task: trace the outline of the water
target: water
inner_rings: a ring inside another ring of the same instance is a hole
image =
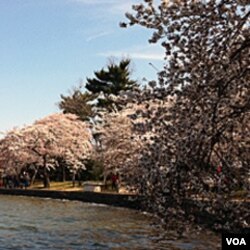
[[[214,250],[217,243],[213,243],[210,237],[206,235],[202,235],[187,239],[176,239],[170,234],[165,232],[158,226],[156,226],[154,219],[150,216],[131,210],[78,202],[36,198],[8,196],[0,196],[0,248],[5,250],[9,249],[13,250],[32,249],[32,250],[41,249],[48,250],[53,249],[68,250],[79,249],[90,250],[103,249],[122,250],[129,249],[133,250],[148,249],[157,250],[165,249],[174,250],[183,249]]]

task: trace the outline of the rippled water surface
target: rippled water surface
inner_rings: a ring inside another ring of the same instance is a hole
[[[78,249],[85,249],[89,250],[94,249],[129,249],[133,250],[146,249],[158,250],[163,249],[169,249],[173,250],[182,249],[214,250],[217,243],[213,243],[213,239],[206,235],[202,235],[187,239],[176,239],[155,225],[152,217],[132,210],[77,202],[45,199],[25,197],[5,196],[0,196],[0,249],[15,249],[19,250],[24,249],[59,249],[63,250]]]

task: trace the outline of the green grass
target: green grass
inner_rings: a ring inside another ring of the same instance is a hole
[[[57,182],[52,181],[51,183],[50,181],[50,190],[57,190],[61,191],[68,190],[82,190],[82,189],[81,185],[79,188],[77,181],[74,189],[72,182],[73,181]],[[28,188],[32,189],[44,189],[43,182],[41,181],[36,181],[33,185]]]

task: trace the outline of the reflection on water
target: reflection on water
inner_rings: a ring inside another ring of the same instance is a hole
[[[121,250],[130,249],[134,250],[145,249],[152,249],[156,250],[165,249],[173,250],[182,249],[214,250],[218,244],[218,240],[215,236],[217,243],[213,243],[210,237],[206,235],[197,236],[192,239],[176,239],[170,234],[157,227],[150,216],[131,210],[78,202],[35,198],[8,196],[0,196],[0,249],[22,250],[23,249],[42,249],[46,250],[53,249],[67,250],[76,249],[85,249],[89,250],[104,249]]]

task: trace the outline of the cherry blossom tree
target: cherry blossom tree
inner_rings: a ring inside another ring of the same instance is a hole
[[[197,1],[189,0],[181,1],[175,0],[161,1],[145,0],[140,4],[133,5],[135,13],[126,13],[129,23],[122,23],[121,26],[138,25],[154,30],[150,43],[160,42],[165,49],[165,67],[159,74],[159,84],[151,96],[153,101],[157,95],[163,95],[163,100],[168,96],[175,97],[175,104],[169,108],[159,107],[158,112],[153,113],[150,107],[145,115],[149,121],[145,126],[151,126],[155,134],[153,139],[154,143],[149,143],[139,165],[143,174],[139,186],[141,194],[147,197],[147,207],[160,215],[167,220],[177,217],[194,221],[193,213],[188,210],[185,201],[192,194],[206,194],[210,201],[200,209],[217,218],[217,222],[211,226],[215,229],[225,229],[246,227],[249,213],[238,205],[228,202],[230,191],[247,186],[246,177],[249,173],[249,140],[250,128],[249,124],[250,92],[250,41],[250,6],[248,1],[221,0]],[[213,195],[207,187],[205,177],[211,177],[220,184],[218,197],[211,199]],[[143,102],[146,98],[142,95],[137,95],[138,102]],[[216,166],[222,166],[222,173],[218,174],[216,170]],[[236,216],[240,210],[243,216]]]
[[[50,187],[48,171],[52,168],[54,168],[59,165],[60,161],[64,161],[73,174],[73,179],[80,168],[84,168],[83,160],[88,158],[92,151],[91,134],[87,124],[79,120],[75,115],[67,114],[53,114],[37,121],[33,125],[25,127],[21,129],[14,130],[9,132],[4,139],[1,140],[1,158],[2,166],[7,169],[14,168],[19,172],[22,167],[31,164],[43,169],[44,181],[44,187]]]
[[[22,135],[18,129],[12,129],[14,130],[8,132],[4,138],[0,141],[0,146],[1,150],[0,157],[0,162],[1,168],[4,168],[6,172],[15,174],[19,174],[21,169],[23,168],[25,163],[30,164],[31,164],[38,161],[38,159],[34,153],[30,152],[29,151],[26,146],[24,141],[23,140]]]
[[[118,172],[123,177],[129,178],[129,173],[133,175],[136,173],[134,168],[138,162],[140,154],[140,149],[142,146],[142,141],[138,133],[134,133],[133,129],[133,125],[131,120],[128,116],[134,111],[130,109],[125,109],[120,112],[114,112],[107,114],[105,114],[101,124],[97,125],[95,133],[99,135],[97,147],[96,156],[99,161],[103,162],[104,168],[104,174],[105,180],[109,172]],[[123,173],[126,172],[126,175]]]
[[[150,125],[150,121],[147,120],[147,113],[150,106],[151,113],[156,113],[160,107],[166,106],[171,107],[173,100],[169,100],[168,102],[163,104],[161,99],[155,99],[152,103],[151,99],[147,100],[145,99],[143,103],[137,104],[132,102],[128,92],[124,92],[123,95],[118,98],[114,101],[119,103],[119,107],[123,105],[124,108],[118,112],[106,113],[103,116],[102,123],[95,128],[99,137],[98,139],[99,143],[96,151],[98,160],[103,162],[106,176],[110,172],[118,172],[121,176],[121,181],[125,184],[129,184],[129,188],[135,190],[137,185],[141,182],[136,179],[142,174],[141,169],[137,166],[139,165],[146,146],[152,143],[151,138],[154,138],[155,134]],[[138,99],[135,91],[132,91],[132,101],[134,98]],[[146,96],[146,91],[143,91],[143,96]],[[147,92],[152,92],[149,88]],[[136,93],[140,94],[140,89]]]

